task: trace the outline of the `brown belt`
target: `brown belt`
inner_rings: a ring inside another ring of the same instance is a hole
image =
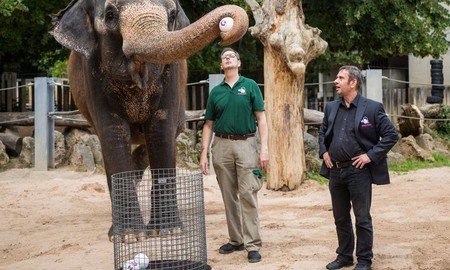
[[[216,132],[215,136],[222,138],[228,139],[231,140],[246,140],[247,138],[254,137],[255,135],[255,133],[248,134],[242,135],[229,135],[217,134]]]

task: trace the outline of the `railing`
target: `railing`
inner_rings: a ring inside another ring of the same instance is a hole
[[[0,90],[0,112],[33,112],[35,99],[34,90],[34,79],[25,79],[17,78],[14,73],[3,73]],[[402,114],[400,105],[407,103],[415,104],[420,107],[426,104],[427,97],[431,95],[431,85],[425,85],[421,87],[407,88],[408,82],[404,82],[405,88],[383,88],[383,102],[387,113],[391,115],[394,122],[398,118],[394,116]],[[338,97],[333,90],[329,90],[333,88],[333,82],[305,84],[305,90],[304,107],[306,108],[323,111],[327,102],[334,100]],[[200,111],[205,109],[209,93],[209,82],[206,80],[194,83],[189,83],[186,88],[185,99],[185,111]],[[71,93],[68,79],[55,78],[54,82],[55,111],[72,111],[76,109]],[[444,95],[443,104],[450,106],[450,86],[446,86],[444,90]],[[198,118],[193,119],[188,119],[185,126],[194,130],[198,127]],[[321,97],[318,96],[321,85],[325,90],[321,92]],[[264,85],[259,83],[260,88],[264,93]],[[385,80],[391,80],[388,78],[382,78]]]

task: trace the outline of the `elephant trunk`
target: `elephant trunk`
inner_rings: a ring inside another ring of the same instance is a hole
[[[129,58],[138,61],[161,64],[166,64],[174,62],[181,59],[185,59],[199,51],[212,42],[220,35],[222,39],[218,45],[226,46],[239,40],[246,32],[248,28],[248,17],[245,11],[240,7],[233,5],[226,5],[215,9],[192,24],[182,29],[170,32],[167,28],[168,23],[167,12],[161,7],[153,6],[151,11],[142,8],[138,6],[130,6],[123,11],[123,16],[120,24],[123,40],[123,44],[122,48],[125,55]],[[221,32],[219,28],[219,21],[225,17],[229,17],[233,18],[234,22],[233,28],[227,32]]]

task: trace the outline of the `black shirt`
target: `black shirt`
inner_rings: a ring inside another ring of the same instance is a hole
[[[331,143],[328,152],[332,160],[342,162],[351,160],[353,157],[366,153],[359,144],[356,139],[355,130],[355,117],[357,109],[359,98],[359,93],[351,103],[348,109],[343,98],[341,100],[336,117],[334,121],[333,130],[333,134]]]

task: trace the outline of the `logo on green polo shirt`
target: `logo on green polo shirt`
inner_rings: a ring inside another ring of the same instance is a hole
[[[247,94],[245,88],[246,87],[242,87],[237,90],[238,91],[238,95],[246,95]]]

